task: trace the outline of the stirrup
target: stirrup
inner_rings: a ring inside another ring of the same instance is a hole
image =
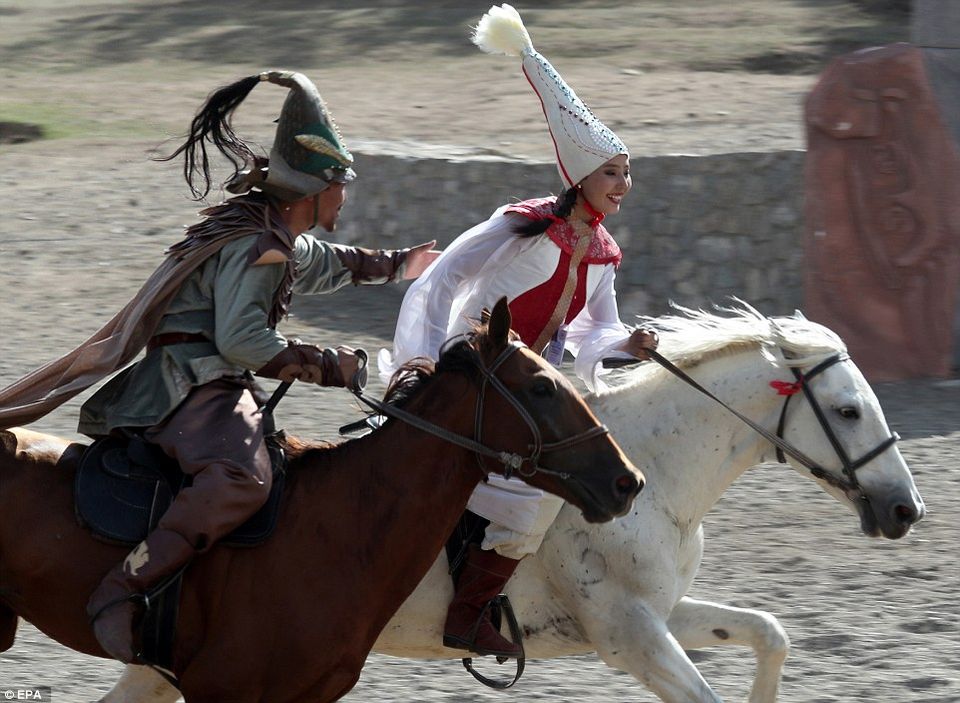
[[[183,573],[189,564],[188,563],[161,581],[146,593],[131,593],[108,602],[99,609],[94,615],[89,618],[89,624],[91,625],[109,608],[127,601],[135,602],[140,600],[146,611],[150,609],[152,600],[155,599],[174,583]]]
[[[475,629],[471,637],[463,638],[456,635],[444,634],[442,642],[443,646],[448,648],[466,650],[480,656],[495,656],[500,664],[510,659],[515,658],[515,656],[511,654],[500,653],[480,647],[476,644],[476,638],[477,630]],[[521,657],[522,655],[522,646],[521,648]]]
[[[507,620],[512,642],[520,647],[520,654],[515,658],[516,664],[516,671],[512,680],[496,680],[488,678],[477,672],[473,667],[473,657],[466,657],[461,660],[464,667],[476,680],[491,688],[502,690],[510,688],[520,679],[525,668],[525,653],[522,638],[522,634],[509,599],[505,594],[500,594],[486,603],[471,635],[475,645],[476,634],[479,628],[479,624],[492,607],[500,607]],[[513,657],[492,654],[501,665]],[[448,636],[444,635],[444,646]]]

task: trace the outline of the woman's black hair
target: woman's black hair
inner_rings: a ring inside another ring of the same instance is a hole
[[[577,199],[578,191],[577,186],[572,186],[563,192],[557,199],[553,207],[553,215],[558,218],[565,219],[571,215]],[[550,217],[545,217],[541,219],[530,220],[516,227],[515,230],[519,237],[524,238],[537,236],[546,231],[553,221]]]
[[[236,135],[231,124],[232,115],[234,111],[260,81],[259,75],[254,75],[218,89],[209,96],[192,121],[189,133],[182,145],[167,157],[157,157],[157,161],[169,161],[185,153],[183,172],[195,200],[201,200],[210,192],[211,180],[206,142],[211,142],[230,162],[234,169],[233,177],[237,175],[244,164],[254,159],[254,155],[248,145]],[[195,184],[195,179],[203,178],[203,190]]]

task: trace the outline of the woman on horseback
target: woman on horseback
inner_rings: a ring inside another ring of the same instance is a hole
[[[386,383],[402,362],[420,356],[436,359],[443,341],[463,331],[501,296],[509,298],[514,329],[528,346],[558,366],[566,349],[576,358],[574,371],[591,389],[597,387],[601,360],[608,356],[646,357],[645,348],[656,348],[657,336],[649,330],[628,330],[619,319],[614,286],[615,273],[621,259],[620,249],[601,223],[607,215],[616,214],[631,185],[628,150],[621,140],[592,114],[544,57],[535,51],[518,13],[508,4],[484,14],[472,39],[484,51],[522,56],[523,71],[540,99],[556,149],[558,170],[566,188],[559,197],[528,200],[503,206],[486,221],[461,234],[406,293],[398,319],[392,353],[382,349],[379,358],[380,375]],[[493,477],[475,490],[468,509],[489,520],[481,547],[471,546],[446,620],[444,645],[485,654],[517,656],[521,649],[501,636],[483,613],[485,603],[498,594],[524,555],[535,553],[563,502],[519,481]]]

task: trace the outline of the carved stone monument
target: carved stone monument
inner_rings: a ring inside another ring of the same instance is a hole
[[[953,0],[911,0],[910,42],[922,50],[926,72],[938,101],[941,113],[954,139],[955,144],[960,145],[960,3]],[[958,288],[958,301],[955,308],[954,327],[954,370],[960,376],[960,288]]]
[[[950,376],[953,365],[953,322],[960,277],[960,152],[946,127],[926,73],[921,49],[908,44],[897,44],[844,55],[829,65],[808,97],[805,108],[808,145],[805,179],[805,314],[832,328],[844,338],[855,361],[871,381]]]

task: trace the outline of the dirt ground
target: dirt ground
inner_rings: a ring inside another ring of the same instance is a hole
[[[0,385],[80,342],[130,297],[197,208],[187,200],[176,167],[148,162],[147,150],[183,130],[197,105],[212,88],[267,67],[299,68],[316,80],[351,145],[450,153],[459,150],[547,159],[551,156],[538,106],[512,59],[484,56],[464,40],[486,6],[486,2],[354,2],[238,0],[229,4],[129,1],[0,0],[0,119],[40,125],[50,139],[14,144],[0,143],[0,251],[6,264],[0,268]],[[894,543],[868,540],[858,533],[857,521],[809,482],[782,467],[761,467],[736,483],[707,519],[707,554],[693,595],[769,610],[779,616],[794,642],[780,698],[790,703],[896,700],[909,703],[960,702],[960,571],[954,557],[960,532],[960,381],[882,383],[876,389],[928,506],[929,516],[906,538]],[[802,148],[801,100],[825,59],[849,48],[906,39],[905,17],[859,10],[882,3],[798,0],[596,2],[520,4],[534,41],[598,114],[640,154]],[[590,656],[530,664],[522,682],[511,694],[490,693],[468,678],[457,662],[415,662],[372,656],[349,701],[490,701],[503,699],[600,702],[655,699],[639,685]],[[92,701],[108,689],[121,668],[115,663],[72,653],[24,624],[14,648],[0,655],[0,686],[52,685],[57,701]],[[402,287],[341,290],[336,297],[299,302],[283,331],[321,344],[350,343],[375,351],[390,338]],[[310,438],[327,438],[360,413],[342,392],[295,387],[280,410],[286,429]],[[745,700],[753,662],[740,652],[720,650],[698,656],[704,674],[726,700]],[[280,92],[260,87],[236,122],[267,144]],[[35,425],[37,429],[73,438],[80,397]]]

